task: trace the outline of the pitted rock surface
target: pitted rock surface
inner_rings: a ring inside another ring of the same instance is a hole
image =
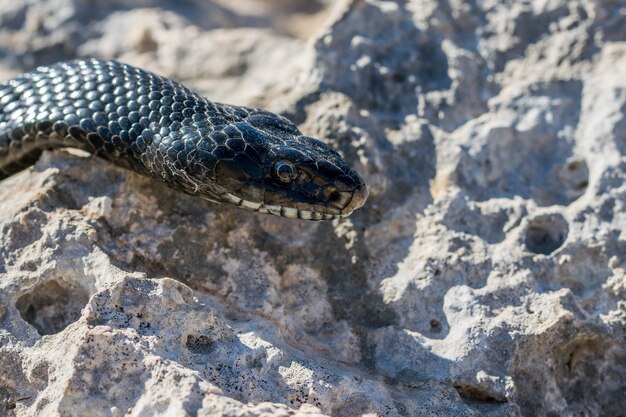
[[[626,257],[626,128],[626,7],[622,2],[579,0],[512,2],[405,1],[273,2],[248,1],[234,9],[225,1],[199,2],[136,1],[99,4],[74,0],[47,2],[45,8],[33,0],[0,5],[0,76],[4,80],[54,61],[93,56],[120,60],[176,79],[214,100],[264,108],[288,116],[304,134],[324,139],[358,170],[371,190],[367,205],[348,219],[319,224],[259,215],[199,200],[101,160],[59,151],[44,153],[34,167],[1,181],[0,190],[0,415],[129,416],[149,415],[248,416],[619,416],[626,407]]]

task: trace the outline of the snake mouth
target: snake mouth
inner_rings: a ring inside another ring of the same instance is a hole
[[[270,205],[263,203],[249,201],[229,193],[222,195],[227,201],[236,205],[239,207],[254,211],[261,213],[270,214],[282,217],[288,218],[310,220],[318,221],[323,220],[333,220],[347,217],[352,213],[335,214],[323,213],[276,205]]]

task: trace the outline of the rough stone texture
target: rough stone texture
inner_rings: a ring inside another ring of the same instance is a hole
[[[4,79],[36,65],[79,56],[115,57],[181,80],[215,100],[263,106],[290,116],[307,133],[331,142],[365,177],[372,192],[367,206],[347,220],[334,223],[309,223],[253,214],[197,200],[96,159],[59,152],[45,153],[35,167],[0,183],[0,416],[146,416],[150,415],[235,416],[625,416],[626,405],[626,5],[622,0],[346,1],[245,1],[232,8],[227,1],[149,1],[30,0],[0,3],[0,76]]]

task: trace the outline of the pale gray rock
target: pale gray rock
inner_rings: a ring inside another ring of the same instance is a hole
[[[305,2],[247,0],[231,7],[227,1],[29,1],[0,4],[0,75],[4,79],[34,66],[72,57],[97,56],[119,59],[176,78],[215,100],[266,107],[289,116],[306,132],[333,144],[363,175],[371,190],[367,205],[348,219],[332,223],[311,223],[258,215],[195,199],[94,158],[61,152],[46,152],[35,166],[0,183],[0,415],[15,416],[223,416],[620,416],[626,409],[626,39],[626,5],[620,1],[556,0],[466,2],[451,0]]]

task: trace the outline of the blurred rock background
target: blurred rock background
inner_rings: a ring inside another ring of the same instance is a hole
[[[0,81],[44,64],[79,57],[114,58],[177,79],[215,101],[264,107],[290,117],[306,133],[330,143],[356,167],[371,188],[368,204],[348,219],[332,223],[311,223],[258,215],[198,200],[96,159],[59,152],[45,153],[36,166],[0,183],[0,416],[361,416],[625,416],[626,403],[626,4],[621,0],[418,0],[404,1],[366,0],[184,0],[22,0],[0,2]]]

